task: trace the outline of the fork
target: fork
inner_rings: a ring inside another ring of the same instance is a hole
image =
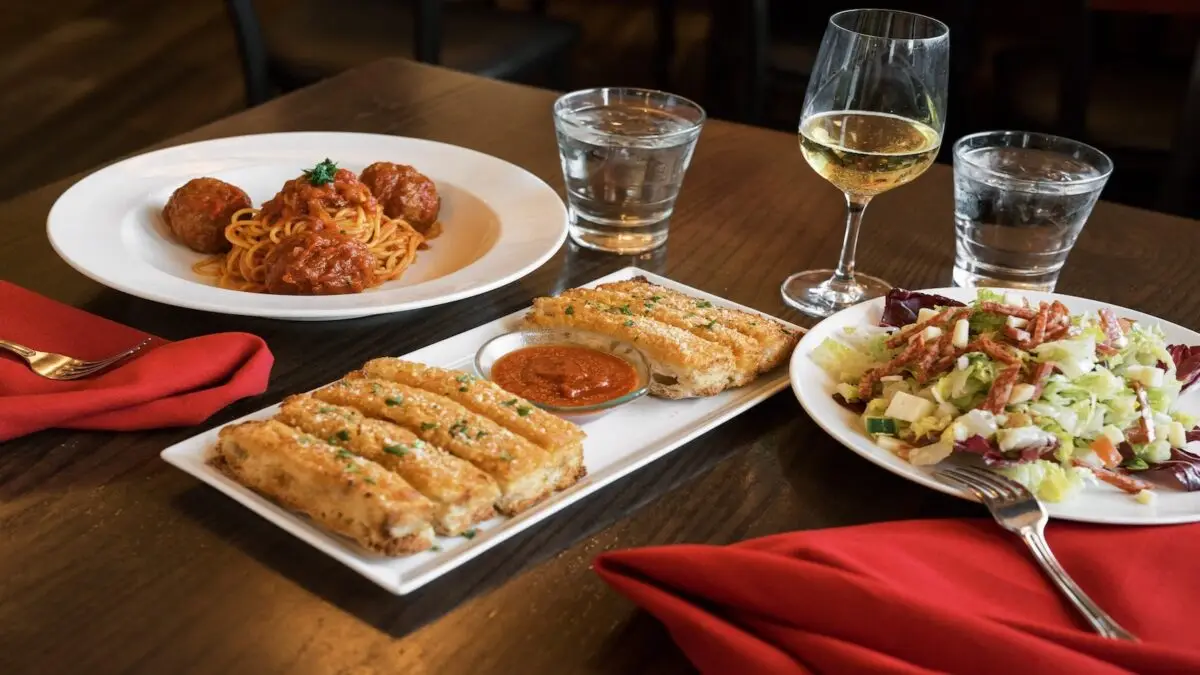
[[[1098,633],[1105,638],[1137,641],[1136,637],[1119,625],[1080,589],[1061,566],[1053,554],[1044,536],[1044,528],[1048,518],[1045,509],[1029,490],[1019,483],[997,473],[976,467],[955,467],[934,472],[934,477],[946,484],[969,491],[985,504],[994,518],[1003,528],[1020,536],[1044,571]]]
[[[15,354],[23,359],[35,373],[52,380],[76,380],[95,374],[135,354],[149,344],[152,339],[146,338],[129,349],[103,359],[93,360],[81,360],[61,354],[40,351],[9,341],[0,339],[0,348]]]

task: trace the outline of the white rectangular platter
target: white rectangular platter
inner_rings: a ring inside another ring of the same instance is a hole
[[[395,594],[406,594],[461,565],[525,529],[536,524],[620,478],[648,464],[741,413],[788,386],[788,369],[782,366],[742,388],[729,390],[713,397],[675,401],[645,397],[582,425],[587,437],[584,443],[584,462],[589,474],[575,485],[515,517],[496,517],[478,526],[474,538],[438,537],[436,549],[401,557],[387,557],[371,553],[254,493],[209,466],[205,461],[209,449],[216,443],[218,427],[173,445],[162,452],[163,459],[228,495],[254,512]],[[519,328],[525,308],[515,313],[408,354],[402,358],[437,366],[473,371],[473,359],[478,349],[490,338]],[[589,283],[585,287],[642,276],[652,282],[723,306],[763,314],[757,311],[630,266]],[[273,405],[234,421],[266,419],[276,414],[280,406]]]

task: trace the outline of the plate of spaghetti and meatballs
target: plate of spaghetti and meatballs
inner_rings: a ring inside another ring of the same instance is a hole
[[[146,299],[205,311],[298,320],[330,320],[404,311],[466,298],[519,279],[550,259],[566,239],[567,212],[559,195],[536,176],[507,162],[466,148],[419,139],[358,133],[308,132],[233,137],[173,147],[130,158],[85,177],[60,197],[48,216],[48,235],[55,250],[76,270],[105,285]]]

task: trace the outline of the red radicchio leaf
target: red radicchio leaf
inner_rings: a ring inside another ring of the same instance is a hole
[[[1192,429],[1186,432],[1186,441],[1189,442],[1196,441],[1200,441],[1200,426],[1197,426]]]
[[[1182,449],[1171,448],[1171,458],[1164,462],[1154,464],[1149,469],[1139,472],[1139,475],[1180,490],[1187,491],[1195,491],[1200,490],[1200,456]]]
[[[973,435],[962,441],[956,442],[954,447],[956,451],[979,455],[988,466],[1001,466],[1011,462],[1001,453],[993,442],[979,435]]]
[[[980,455],[984,462],[990,466],[1002,466],[1033,461],[1053,454],[1060,447],[1057,439],[1050,442],[1032,446],[1028,446],[1005,452],[1001,452],[994,442],[990,441],[979,435],[974,435],[963,441],[955,443],[955,450],[967,453]]]
[[[880,326],[886,326],[899,327],[916,322],[919,310],[923,308],[932,309],[936,307],[960,307],[965,305],[961,302],[939,295],[906,290],[898,288],[892,288],[888,293],[885,300],[884,310],[880,320]]]
[[[1168,345],[1167,350],[1175,364],[1176,372],[1176,377],[1182,384],[1182,390],[1186,390],[1200,380],[1200,346],[1190,346],[1181,345]]]

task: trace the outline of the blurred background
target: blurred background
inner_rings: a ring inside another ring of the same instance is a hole
[[[378,57],[399,56],[496,78],[564,90],[615,84],[660,87],[693,98],[717,118],[795,132],[810,67],[830,13],[860,5],[843,2],[760,0],[183,0],[59,0],[53,3],[9,2],[0,21],[0,95],[0,200],[95,166]],[[952,26],[951,103],[941,161],[947,162],[954,138],[991,127],[1055,132],[1097,145],[1115,159],[1116,169],[1103,195],[1104,199],[1196,217],[1194,190],[1200,142],[1200,70],[1197,52],[1200,0],[931,0],[881,5],[933,15]],[[802,163],[799,151],[779,160]]]

